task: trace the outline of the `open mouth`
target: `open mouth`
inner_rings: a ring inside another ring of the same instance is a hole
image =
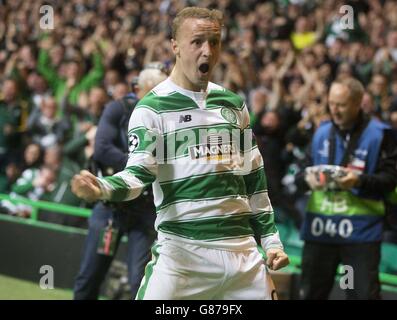
[[[201,65],[200,63],[199,69],[201,73],[206,74],[209,70],[209,64],[207,63],[202,63]]]

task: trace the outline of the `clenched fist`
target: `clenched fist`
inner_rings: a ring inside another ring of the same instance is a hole
[[[74,176],[71,182],[71,187],[72,191],[76,196],[89,202],[93,202],[98,200],[102,197],[102,192],[98,183],[95,176],[86,170],[82,170],[80,173]]]
[[[276,248],[271,248],[266,251],[267,260],[266,263],[269,268],[274,271],[282,268],[288,265],[289,263],[289,259],[287,255],[282,249]]]

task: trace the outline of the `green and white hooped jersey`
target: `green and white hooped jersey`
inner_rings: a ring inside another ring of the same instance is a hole
[[[130,200],[139,196],[145,186],[152,184],[157,215],[155,227],[159,234],[159,242],[167,238],[209,247],[238,250],[256,246],[253,235],[260,237],[263,248],[282,247],[274,221],[274,215],[267,191],[267,187],[262,158],[249,127],[249,116],[247,108],[241,97],[213,83],[209,83],[206,92],[192,92],[179,87],[168,78],[158,85],[137,104],[129,123],[129,160],[124,170],[110,177],[98,179],[104,195],[103,199],[114,201]]]

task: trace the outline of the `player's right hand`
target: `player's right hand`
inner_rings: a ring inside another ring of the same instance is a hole
[[[85,200],[85,201],[92,202],[99,200],[101,198],[102,194],[99,184],[95,176],[86,170],[82,170],[81,172],[73,177],[71,183],[71,189],[74,194],[78,197]]]

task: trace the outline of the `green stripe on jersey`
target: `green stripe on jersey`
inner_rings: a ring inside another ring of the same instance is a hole
[[[148,109],[158,114],[169,112],[176,112],[194,109],[198,109],[197,104],[193,100],[188,97],[177,92],[171,94],[166,96],[158,96],[151,92],[141,100],[139,101],[135,109],[144,108]]]
[[[111,195],[111,201],[122,201],[126,199],[128,195],[130,187],[126,182],[128,180],[126,176],[123,180],[123,175],[131,174],[137,178],[143,183],[142,187],[146,186],[150,184],[155,180],[155,176],[152,175],[148,170],[141,166],[130,166],[117,174],[117,175],[101,178],[110,184],[112,188]]]
[[[224,107],[231,108],[240,111],[242,110],[244,105],[243,103],[243,99],[238,95],[228,90],[211,90],[207,97],[206,101],[207,109],[211,109],[215,108]]]
[[[195,177],[189,177],[185,179],[167,183],[161,184],[161,188],[164,196],[163,201],[157,209],[158,211],[169,205],[176,202],[187,201],[191,201],[210,198],[218,198],[232,196],[245,196],[247,195],[243,176],[233,174],[233,173],[219,173],[211,175],[206,175]]]
[[[126,168],[121,172],[123,172],[125,171],[133,175],[139,179],[145,186],[149,185],[154,182],[154,181],[156,178],[149,170],[142,166],[130,166]]]
[[[248,196],[252,196],[253,194],[258,192],[267,190],[267,182],[265,174],[264,167],[262,166],[258,168],[257,168],[247,175],[244,176],[244,180],[246,185],[247,193]]]
[[[232,238],[236,238],[250,236],[254,234],[250,224],[250,219],[251,215],[231,215],[229,216],[222,216],[203,219],[184,221],[166,221],[161,223],[158,227],[159,231],[175,235],[192,240],[204,240],[211,241]]]
[[[152,91],[139,101],[135,109],[144,108],[151,110],[154,112],[159,114],[169,112],[176,112],[190,110],[199,108],[194,100],[177,92],[173,92],[166,96],[161,96],[155,95]],[[211,90],[206,99],[206,109],[213,109],[225,107],[240,111],[244,108],[243,99],[239,96],[227,90]]]
[[[122,201],[127,198],[127,196],[129,192],[129,187],[121,177],[117,176],[108,176],[101,179],[109,183],[112,187],[111,196],[109,200],[112,201]]]
[[[259,235],[262,237],[267,235],[276,233],[277,229],[274,222],[274,214],[272,213],[260,213],[250,218],[250,222],[253,229],[255,233],[255,235]]]

